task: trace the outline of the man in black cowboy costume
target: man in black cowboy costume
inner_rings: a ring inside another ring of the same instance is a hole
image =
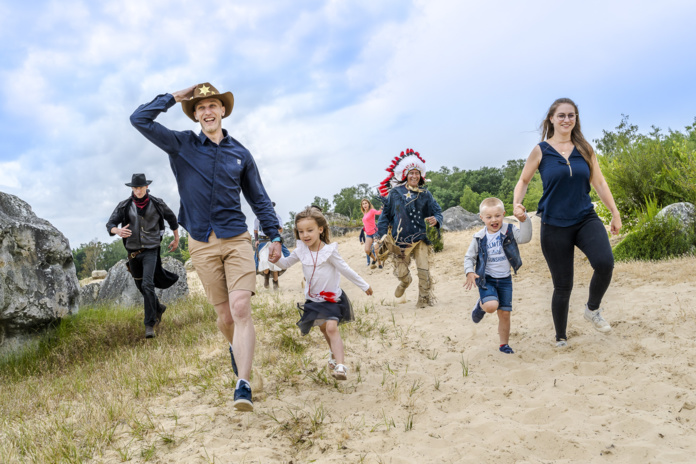
[[[152,181],[146,179],[145,173],[132,174],[132,182],[124,184],[132,188],[132,195],[127,199],[119,203],[111,215],[106,225],[107,230],[111,236],[116,235],[120,236],[128,253],[128,266],[138,289],[144,297],[144,322],[146,329],[146,338],[152,338],[156,335],[154,329],[160,322],[166,306],[159,302],[154,288],[168,288],[178,281],[179,276],[166,270],[162,267],[160,255],[160,244],[164,231],[166,220],[174,235],[174,239],[169,246],[169,251],[174,251],[178,246],[179,240],[178,225],[176,216],[163,200],[149,194],[148,187]]]

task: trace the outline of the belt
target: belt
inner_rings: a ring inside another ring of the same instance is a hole
[[[129,253],[128,257],[130,258],[128,259],[133,259],[138,255],[146,250],[146,249],[142,248],[144,249],[142,249]]]
[[[268,242],[272,240],[269,237],[265,236],[259,236],[258,241],[261,242]]]

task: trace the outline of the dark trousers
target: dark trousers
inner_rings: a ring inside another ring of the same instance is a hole
[[[154,278],[159,252],[159,248],[147,249],[133,258],[130,258],[130,250],[129,253],[129,263],[132,276],[138,289],[144,297],[144,324],[147,326],[155,326],[159,308],[159,302],[155,292]]]
[[[552,302],[552,313],[556,334],[556,339],[567,339],[566,332],[570,297],[573,286],[574,270],[574,251],[575,245],[585,254],[594,271],[590,284],[587,304],[590,310],[595,310],[599,308],[603,297],[611,281],[614,264],[614,258],[605,227],[596,214],[592,212],[579,223],[568,227],[557,227],[542,222],[540,233],[540,242],[542,251],[550,271],[554,287]]]

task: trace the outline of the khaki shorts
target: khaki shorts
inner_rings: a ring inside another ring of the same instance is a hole
[[[212,231],[207,243],[198,241],[189,236],[188,246],[192,262],[205,289],[208,301],[213,305],[223,303],[229,299],[229,293],[236,290],[247,290],[255,294],[256,276],[254,256],[250,235],[247,231],[233,238],[218,239]]]

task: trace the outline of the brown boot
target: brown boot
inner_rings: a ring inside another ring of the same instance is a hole
[[[279,282],[277,280],[273,280],[273,289],[274,291],[278,291],[279,289]]]
[[[407,287],[400,283],[396,288],[394,294],[394,295],[396,298],[400,298],[405,292],[406,288]]]
[[[264,288],[268,289],[269,287],[269,285],[270,273],[266,273],[265,275],[264,273]]]

